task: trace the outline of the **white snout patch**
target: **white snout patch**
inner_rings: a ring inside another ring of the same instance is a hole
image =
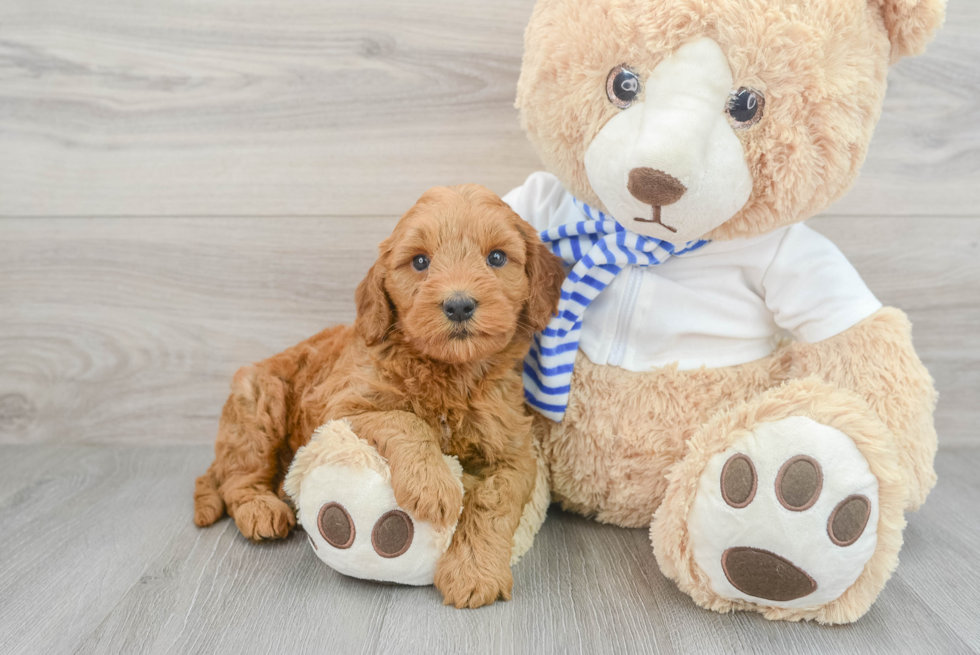
[[[623,226],[638,233],[675,243],[698,239],[736,214],[746,204],[752,189],[752,179],[741,144],[729,123],[725,109],[728,98],[733,89],[733,79],[726,57],[716,42],[704,37],[683,46],[658,65],[644,82],[644,100],[620,112],[603,127],[589,146],[585,156],[585,167],[592,187],[610,214]],[[630,172],[637,168],[652,168],[678,179],[687,189],[679,201],[661,208],[660,223],[647,222],[654,216],[654,208],[633,197],[628,188]]]

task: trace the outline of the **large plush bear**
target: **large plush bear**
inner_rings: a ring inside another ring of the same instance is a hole
[[[910,324],[901,310],[881,306],[837,247],[801,222],[825,209],[854,183],[880,115],[889,63],[921,51],[944,17],[944,0],[539,0],[528,28],[517,102],[525,129],[550,172],[535,173],[504,199],[571,265],[559,314],[536,342],[524,371],[527,402],[539,410],[536,427],[551,471],[553,495],[566,508],[624,527],[650,526],[654,552],[662,571],[701,606],[715,610],[754,609],[773,619],[850,622],[865,614],[897,564],[906,510],[918,509],[935,483],[933,412],[937,394],[912,345]]]

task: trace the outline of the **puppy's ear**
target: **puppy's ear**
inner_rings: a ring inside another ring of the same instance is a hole
[[[357,314],[354,326],[356,331],[364,338],[368,345],[374,345],[380,342],[383,338],[394,320],[394,313],[392,305],[384,286],[386,272],[385,259],[383,254],[369,271],[367,275],[357,287],[355,295]]]
[[[891,45],[891,63],[898,61],[901,57],[922,54],[926,45],[933,37],[944,21],[946,0],[870,0],[872,6],[879,7]]]
[[[537,232],[532,229],[530,225],[518,218],[518,229],[524,237],[526,244],[526,272],[529,282],[529,295],[524,308],[525,319],[523,323],[530,328],[530,333],[539,332],[545,328],[557,311],[562,283],[566,276],[563,261],[550,250],[540,239]]]

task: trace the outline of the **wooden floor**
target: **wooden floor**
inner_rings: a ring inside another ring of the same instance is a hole
[[[0,590],[0,650],[4,653],[426,653],[780,653],[966,653],[980,650],[980,563],[975,555],[980,538],[980,449],[949,450],[939,456],[940,482],[924,510],[910,516],[900,568],[869,613],[854,625],[834,627],[769,622],[755,614],[722,615],[699,609],[658,571],[645,530],[629,530],[598,524],[553,508],[532,550],[515,568],[515,599],[477,610],[447,609],[434,587],[412,588],[377,584],[346,578],[321,565],[300,533],[283,542],[258,546],[246,541],[228,518],[206,530],[192,526],[191,487],[212,456],[207,446],[72,446],[44,444],[0,446]]]
[[[430,185],[476,181],[504,193],[541,166],[517,124],[513,101],[525,26],[534,0],[152,0],[1,0],[0,5],[0,653],[273,652],[712,652],[956,653],[980,650],[980,196],[980,1],[951,0],[946,28],[924,57],[903,61],[891,72],[888,98],[862,176],[850,195],[809,224],[839,244],[883,302],[905,309],[915,325],[914,342],[942,394],[935,421],[940,435],[939,486],[922,511],[910,517],[901,566],[868,616],[848,627],[769,623],[754,615],[719,615],[701,610],[659,574],[645,532],[622,530],[553,511],[529,556],[517,567],[515,600],[470,613],[441,608],[437,591],[375,585],[342,578],[321,567],[299,537],[265,547],[246,543],[227,521],[203,532],[191,525],[191,482],[205,467],[230,376],[238,366],[277,352],[329,324],[353,319],[353,291],[397,217]]]

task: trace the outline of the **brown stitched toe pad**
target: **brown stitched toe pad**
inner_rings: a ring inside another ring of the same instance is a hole
[[[724,465],[721,475],[721,493],[726,503],[732,507],[739,509],[748,506],[752,501],[756,494],[758,479],[752,460],[745,454],[734,454]]]
[[[728,548],[722,555],[722,567],[727,578],[734,587],[748,595],[767,600],[784,602],[804,597],[814,592],[818,588],[815,580],[802,570],[784,558],[768,551],[749,547]]]
[[[347,510],[340,503],[332,502],[322,506],[318,514],[318,526],[321,536],[331,545],[339,549],[346,549],[352,546],[355,536],[355,530],[353,522]]]
[[[860,495],[853,495],[846,498],[835,507],[828,521],[828,533],[832,541],[838,546],[845,547],[854,544],[864,532],[871,513],[871,504],[867,497]]]
[[[812,507],[819,497],[823,481],[821,468],[818,462],[811,457],[804,455],[798,455],[787,460],[779,470],[776,480],[776,497],[784,507],[793,511],[803,511]]]
[[[375,550],[381,557],[390,558],[398,557],[406,552],[411,545],[414,534],[414,526],[410,517],[404,512],[400,510],[393,510],[384,514],[376,523],[372,532],[372,544]]]

